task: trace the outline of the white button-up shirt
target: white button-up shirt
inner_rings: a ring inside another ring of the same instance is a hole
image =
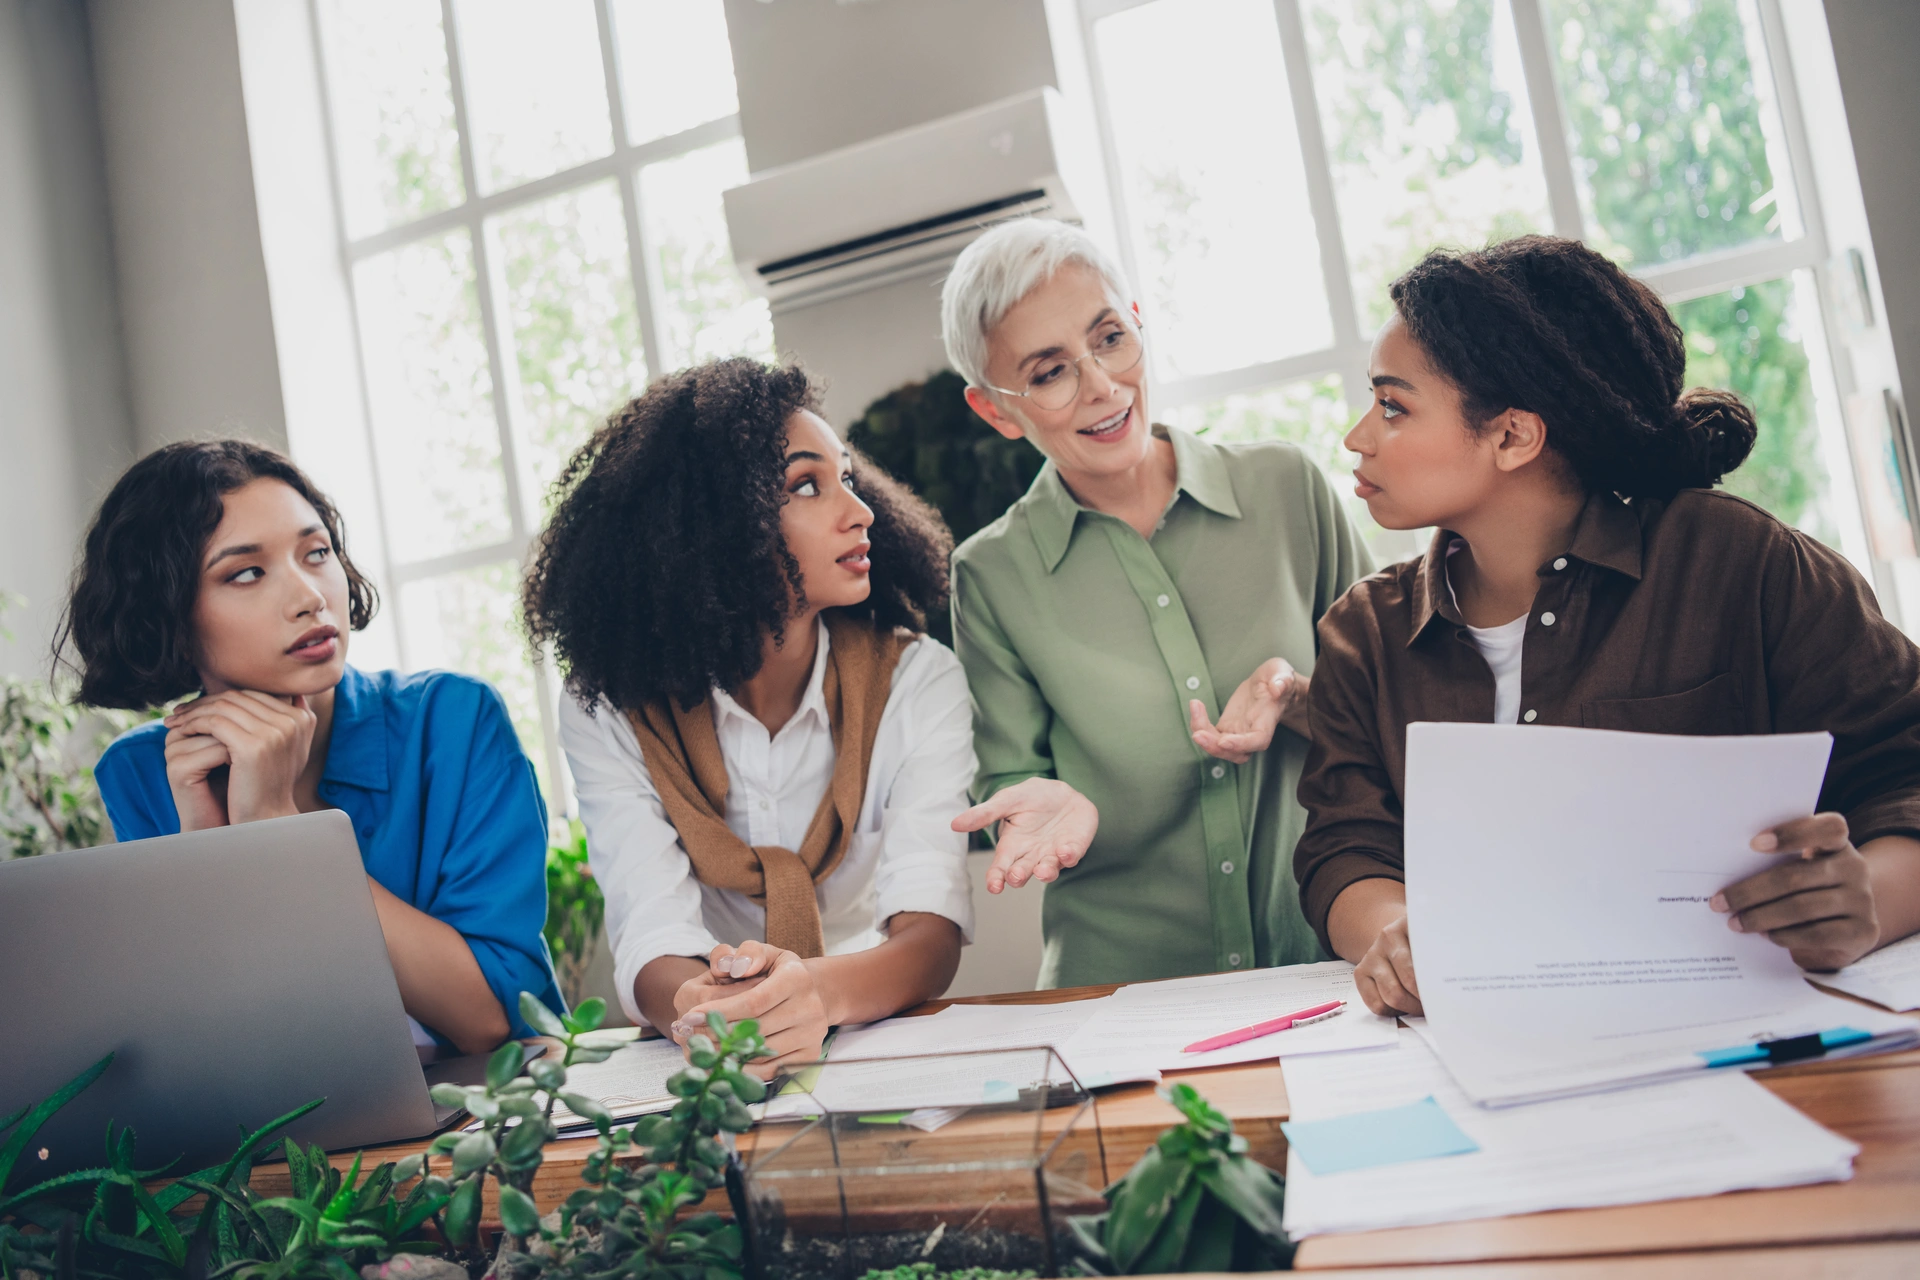
[[[951,831],[950,821],[969,805],[967,790],[975,770],[968,689],[958,659],[937,641],[921,637],[902,651],[877,731],[859,822],[840,865],[815,887],[827,954],[846,954],[880,944],[887,919],[899,912],[925,912],[951,919],[970,942],[973,926],[965,835]],[[590,713],[572,698],[561,699],[560,728],[587,834],[592,871],[602,888],[619,1000],[630,1019],[645,1024],[632,992],[636,975],[650,961],[666,954],[704,958],[716,944],[765,939],[765,909],[743,894],[700,884],[651,780],[629,720],[602,699]],[[775,735],[721,689],[711,693],[712,716],[730,782],[724,821],[746,843],[798,849],[832,777],[835,755],[823,688],[829,643],[826,627],[818,623],[818,654],[798,712]]]

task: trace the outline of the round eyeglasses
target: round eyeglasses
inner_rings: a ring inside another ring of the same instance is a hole
[[[991,391],[1027,399],[1038,408],[1051,411],[1065,408],[1076,400],[1079,393],[1082,361],[1091,360],[1109,375],[1125,374],[1140,363],[1144,350],[1142,333],[1139,327],[1115,320],[1102,327],[1093,337],[1090,351],[1071,360],[1063,355],[1050,355],[1038,361],[1022,391],[986,384]]]

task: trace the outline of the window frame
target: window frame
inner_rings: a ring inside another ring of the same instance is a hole
[[[487,234],[487,222],[503,213],[612,179],[620,192],[628,251],[628,263],[643,353],[650,378],[662,372],[659,316],[668,310],[650,268],[653,247],[647,236],[640,174],[646,167],[741,137],[738,111],[644,143],[631,142],[612,0],[592,0],[613,142],[606,154],[536,179],[481,195],[454,0],[439,0],[464,199],[455,205],[358,237],[350,236],[319,0],[306,0],[334,225],[349,299],[353,351],[373,499],[379,515],[376,543],[399,666],[412,670],[403,588],[413,583],[501,563],[511,563],[520,571],[543,521],[539,500],[543,485],[531,472],[525,424],[519,420],[518,372],[511,321],[501,300],[507,292],[503,266]],[[462,228],[469,234],[478,314],[486,352],[509,531],[506,538],[457,552],[409,560],[395,556],[387,526],[386,479],[382,474],[353,267],[369,258]],[[549,654],[540,654],[532,665],[542,740],[539,746],[554,795],[547,797],[556,815],[574,811],[572,781],[559,743],[557,711],[562,684]]]
[[[1831,509],[1846,554],[1870,579],[1876,576],[1866,545],[1850,448],[1840,416],[1832,317],[1827,314],[1831,257],[1811,149],[1778,0],[1739,0],[1758,92],[1769,101],[1763,119],[1778,119],[1781,138],[1767,137],[1770,166],[1792,184],[1796,216],[1783,224],[1780,238],[1632,270],[1669,305],[1808,272],[1814,281],[1812,322],[1803,338],[1814,389],[1816,430],[1832,482]],[[1350,413],[1371,401],[1367,370],[1372,337],[1361,330],[1300,0],[1273,1],[1334,340],[1319,350],[1221,372],[1156,382],[1156,404],[1170,410],[1338,373]],[[1585,240],[1587,231],[1542,0],[1499,0],[1512,14],[1546,187],[1552,234]],[[1081,42],[1091,78],[1094,116],[1106,171],[1121,260],[1131,279],[1143,279],[1136,257],[1096,27],[1100,21],[1158,0],[1078,0]]]

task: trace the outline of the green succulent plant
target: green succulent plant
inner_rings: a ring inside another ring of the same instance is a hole
[[[1143,1274],[1281,1270],[1290,1265],[1293,1250],[1282,1225],[1284,1180],[1248,1156],[1246,1138],[1233,1134],[1231,1122],[1188,1085],[1177,1084],[1159,1093],[1183,1115],[1184,1122],[1167,1130],[1127,1174],[1104,1191],[1110,1208],[1103,1214],[1069,1219],[1085,1274]]]

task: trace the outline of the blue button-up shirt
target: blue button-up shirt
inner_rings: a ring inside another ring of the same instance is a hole
[[[519,1037],[534,1034],[518,1015],[518,993],[531,990],[554,1011],[564,1010],[545,943],[547,814],[533,774],[499,694],[482,680],[443,671],[362,673],[348,666],[335,690],[333,718],[320,800],[350,816],[367,874],[401,900],[458,930]],[[131,730],[109,746],[94,772],[117,838],[124,841],[179,833],[180,823],[165,771],[165,725],[156,721]]]

